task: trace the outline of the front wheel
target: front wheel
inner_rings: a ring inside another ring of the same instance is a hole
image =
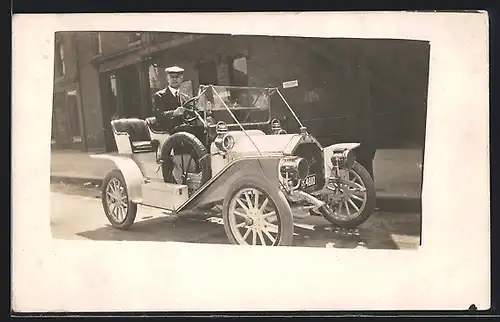
[[[224,201],[222,213],[225,231],[231,243],[241,245],[276,246],[292,246],[294,230],[292,212],[287,200],[281,191],[262,178],[247,176],[239,179],[232,184]]]
[[[101,197],[102,204],[107,218],[113,227],[123,230],[127,229],[134,223],[137,212],[137,204],[133,203],[129,198],[127,188],[122,173],[118,170],[113,170],[105,177],[102,184]]]
[[[328,197],[327,205],[319,209],[324,218],[334,225],[339,227],[351,229],[357,227],[366,221],[373,212],[375,207],[376,200],[376,196],[374,183],[368,171],[356,161],[351,169],[341,169],[343,175],[339,178],[330,178],[327,183],[326,187],[331,193]]]

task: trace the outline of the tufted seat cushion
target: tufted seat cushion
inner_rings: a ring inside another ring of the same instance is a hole
[[[135,153],[150,152],[154,151],[153,147],[151,143],[151,137],[145,121],[137,118],[129,118],[125,119],[120,119],[112,121],[112,126],[114,131],[118,133],[128,133],[131,142],[132,148],[132,152]]]

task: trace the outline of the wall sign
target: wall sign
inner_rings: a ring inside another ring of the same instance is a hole
[[[283,88],[288,88],[297,87],[298,85],[298,80],[295,80],[291,81],[283,82]]]

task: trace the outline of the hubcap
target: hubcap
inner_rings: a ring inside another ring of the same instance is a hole
[[[229,211],[229,225],[233,235],[239,244],[246,244],[266,246],[278,245],[280,232],[279,225],[279,219],[276,208],[270,199],[262,192],[254,188],[246,188],[239,191],[233,198],[230,204]]]
[[[112,178],[109,182],[106,189],[106,200],[108,207],[109,215],[118,223],[123,222],[126,218],[128,207],[128,199],[125,188],[120,181],[116,178]]]

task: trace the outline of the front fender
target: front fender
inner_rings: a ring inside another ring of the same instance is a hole
[[[207,204],[223,200],[226,196],[228,189],[235,180],[245,175],[254,175],[265,179],[272,184],[275,184],[277,190],[279,187],[278,164],[282,156],[270,155],[268,156],[261,156],[241,158],[235,160],[230,163],[215,175],[201,187],[197,190],[193,196],[177,209],[177,211],[188,210],[192,209],[199,205]]]
[[[355,149],[361,145],[360,143],[337,143],[323,148],[323,153],[325,168],[325,175],[330,171],[326,171],[326,170],[332,168],[333,164],[332,166],[331,158],[334,152],[336,152]]]
[[[130,200],[135,203],[143,203],[142,192],[142,185],[144,182],[144,178],[138,166],[135,161],[128,157],[102,154],[97,155],[91,155],[92,158],[97,159],[107,159],[113,161],[116,166],[121,172],[124,178]]]

